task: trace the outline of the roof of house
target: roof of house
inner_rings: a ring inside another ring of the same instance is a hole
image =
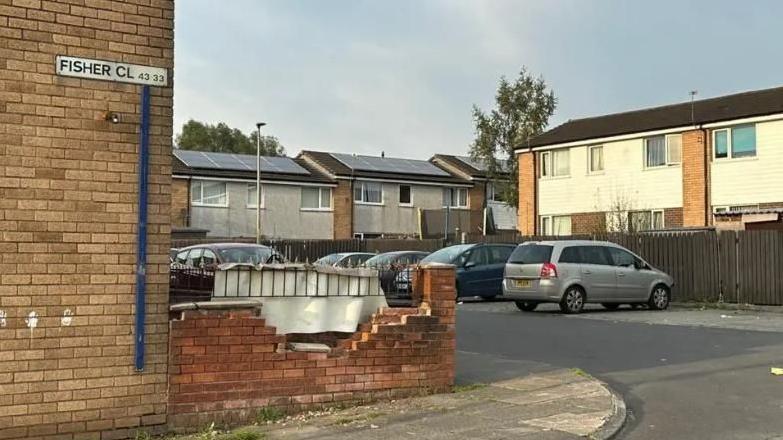
[[[436,154],[429,160],[434,163],[441,163],[447,167],[450,167],[472,178],[477,178],[482,179],[488,177],[486,165],[479,160],[475,160],[468,156],[451,155],[441,154]],[[501,161],[501,167],[506,169],[501,169],[500,174],[508,174],[506,161]]]
[[[250,155],[207,152],[173,149],[173,156],[172,171],[174,175],[181,175],[256,180],[256,155]],[[267,181],[278,181],[312,183],[334,183],[333,179],[311,166],[304,160],[285,157],[276,157],[262,156],[261,179]]]
[[[692,125],[718,122],[742,118],[783,113],[783,87],[753,91],[694,101],[675,104],[595,117],[571,120],[531,139],[527,145],[520,145],[519,148],[537,147],[654,130],[658,130]]]
[[[468,184],[467,180],[453,175],[443,168],[428,161],[374,156],[353,155],[305,150],[301,152],[298,158],[306,158],[312,161],[336,177],[363,178],[451,184]]]

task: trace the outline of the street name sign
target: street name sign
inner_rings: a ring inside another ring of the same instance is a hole
[[[156,86],[168,86],[168,80],[167,70],[163,68],[83,58],[58,55],[56,59],[56,71],[57,75],[90,79]]]

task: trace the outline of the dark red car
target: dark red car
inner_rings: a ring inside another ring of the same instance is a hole
[[[214,287],[214,272],[220,264],[229,263],[244,263],[256,265],[261,264],[285,263],[286,259],[274,249],[267,246],[243,243],[216,243],[212,244],[200,244],[179,249],[171,262],[170,279],[170,291],[172,302],[179,302],[199,300],[208,300]]]

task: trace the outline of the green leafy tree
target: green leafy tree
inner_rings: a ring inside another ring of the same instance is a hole
[[[244,134],[240,129],[232,128],[222,122],[214,125],[197,121],[191,119],[183,125],[181,133],[176,136],[175,143],[180,148],[188,150],[245,154],[256,154],[258,133],[254,130],[248,135]],[[261,142],[261,154],[267,156],[281,156],[285,153],[284,148],[276,137],[262,135]]]
[[[542,78],[535,78],[523,67],[514,82],[509,82],[505,77],[501,77],[495,98],[495,108],[486,113],[477,106],[472,107],[476,138],[470,146],[470,154],[473,159],[483,161],[487,167],[489,178],[494,181],[504,200],[517,207],[518,202],[518,164],[514,152],[515,148],[524,147],[529,139],[543,132],[556,106],[556,99],[553,92],[547,88],[546,84]]]

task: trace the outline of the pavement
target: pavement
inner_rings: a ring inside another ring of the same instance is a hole
[[[265,434],[264,439],[296,440],[317,439],[332,440],[447,439],[499,439],[560,440],[586,438],[606,439],[620,429],[625,418],[625,406],[622,400],[603,383],[578,370],[556,369],[549,372],[501,381],[486,385],[474,385],[456,388],[454,393],[434,395],[379,403],[372,405],[294,416],[275,423],[247,428]]]
[[[457,383],[463,383],[500,380],[525,374],[540,374],[556,369],[580,367],[621,394],[627,405],[627,422],[615,438],[639,440],[668,439],[780,439],[783,429],[783,377],[770,375],[770,367],[783,367],[783,315],[761,310],[749,310],[676,308],[662,312],[622,308],[617,311],[608,311],[598,306],[591,306],[587,312],[579,315],[563,315],[554,307],[544,306],[532,313],[519,312],[511,302],[466,302],[457,307]]]

